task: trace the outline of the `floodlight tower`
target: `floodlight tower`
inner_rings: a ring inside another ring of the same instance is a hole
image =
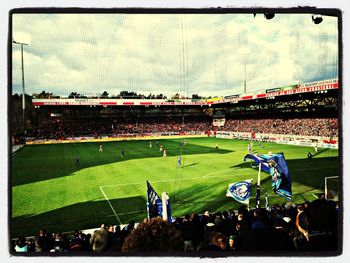
[[[25,107],[25,89],[24,72],[24,63],[23,50],[23,46],[25,45],[29,45],[29,44],[21,42],[16,41],[12,39],[12,43],[17,44],[21,46],[21,62],[22,80],[22,118],[24,134],[26,134],[26,124]]]

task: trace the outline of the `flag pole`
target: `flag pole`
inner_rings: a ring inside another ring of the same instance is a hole
[[[147,196],[146,200],[147,198],[146,204],[147,214],[147,218],[149,221],[150,217],[149,205],[148,190],[148,182],[146,179],[146,198]]]
[[[259,163],[258,179],[257,182],[256,197],[256,208],[260,208],[260,181],[261,167],[261,163]]]
[[[163,191],[162,196],[162,215],[163,221],[168,221],[168,216],[167,205],[168,197],[165,191],[164,193]]]
[[[266,189],[265,190],[265,207],[267,211],[269,209],[269,205],[268,196]]]

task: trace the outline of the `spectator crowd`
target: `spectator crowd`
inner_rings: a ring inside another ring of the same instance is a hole
[[[315,136],[334,137],[338,137],[338,123],[336,118],[315,118],[311,119],[289,119],[285,120],[281,119],[260,119],[238,120],[226,120],[225,125],[221,130],[236,132],[253,132],[258,133],[281,134],[299,135],[306,136]]]
[[[337,202],[324,199],[324,195],[320,195],[318,199],[300,204],[287,203],[282,205],[276,205],[272,207],[249,210],[243,205],[236,211],[232,210],[210,213],[207,209],[200,214],[195,212],[184,216],[175,218],[169,223],[158,217],[146,219],[137,224],[133,221],[124,227],[102,224],[100,228],[91,234],[85,234],[78,230],[71,234],[54,233],[49,234],[42,228],[34,238],[21,238],[14,240],[11,248],[13,252],[44,253],[67,253],[73,254],[77,252],[122,254],[144,252],[155,252],[176,253],[197,255],[208,252],[225,252],[232,255],[254,251],[267,251],[271,253],[286,252],[312,252],[339,251],[338,234],[339,223],[338,206]]]
[[[313,136],[338,137],[338,123],[336,118],[298,119],[290,119],[286,120],[280,119],[257,119],[237,120],[227,119],[223,127],[213,127],[211,119],[196,119],[192,118],[180,119],[163,118],[155,119],[128,120],[102,119],[104,118],[93,119],[74,119],[52,118],[43,120],[35,127],[28,131],[27,136],[37,139],[63,139],[71,137],[76,137],[121,136],[129,134],[141,136],[151,134],[199,134],[204,133],[210,130],[219,130],[235,132],[239,132],[300,135],[305,136]]]

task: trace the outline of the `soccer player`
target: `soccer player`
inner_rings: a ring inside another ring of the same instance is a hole
[[[216,147],[215,145],[216,150],[218,150],[218,143],[216,143]]]
[[[177,166],[180,167],[181,167],[181,162],[182,158],[180,154],[177,159]]]
[[[167,152],[165,148],[163,151],[163,158],[166,158],[167,156]]]
[[[124,148],[122,148],[121,152],[121,156],[123,159],[125,155],[125,151]]]
[[[314,149],[317,154],[318,150],[317,143],[314,148]]]
[[[308,152],[307,156],[310,161],[312,159],[312,155],[311,152]]]
[[[103,147],[101,143],[99,147],[99,152],[103,152]]]
[[[75,165],[78,166],[80,166],[80,156],[78,155],[76,155],[75,161]]]
[[[250,142],[248,145],[248,152],[251,153],[252,153],[252,145]]]
[[[185,137],[184,141],[184,145],[188,144],[187,143],[187,139]]]
[[[164,145],[160,144],[160,152],[164,151],[163,150],[163,146]]]
[[[152,148],[152,141],[149,141],[149,148]]]
[[[180,142],[179,145],[181,148],[182,149],[183,149],[184,143],[182,142]]]
[[[156,141],[156,146],[159,147],[159,143],[160,142]]]

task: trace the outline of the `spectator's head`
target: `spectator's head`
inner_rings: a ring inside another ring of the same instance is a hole
[[[75,230],[73,235],[74,235],[75,238],[77,238],[81,237],[82,232],[78,230]]]
[[[230,248],[233,249],[234,247],[234,242],[235,236],[231,235],[229,239],[229,243],[228,243]]]
[[[108,232],[113,233],[114,231],[114,226],[113,225],[109,225],[108,228]]]
[[[208,216],[209,218],[210,215],[209,210],[205,210],[203,214],[204,216]]]
[[[16,245],[21,248],[25,247],[27,244],[25,237],[21,237],[16,241]]]
[[[198,222],[199,221],[199,217],[197,213],[192,213],[191,216],[191,221],[196,222]]]
[[[128,228],[128,230],[132,231],[130,230],[134,229],[135,225],[135,221],[133,220],[132,219],[129,223]]]
[[[127,236],[123,245],[122,252],[127,252],[158,251],[168,252],[175,251],[183,251],[184,242],[182,238],[181,232],[171,225],[159,218],[152,218],[149,222],[140,224]]]
[[[40,229],[38,233],[39,238],[40,237],[44,237],[46,233],[45,234],[45,229]]]
[[[309,228],[312,232],[312,230],[317,231],[329,231],[335,228],[337,224],[337,216],[335,202],[331,201],[328,201],[324,199],[319,199],[310,203],[309,207],[307,211],[307,215],[309,222]]]
[[[211,244],[221,249],[221,250],[225,250],[226,248],[226,244],[227,244],[226,240],[226,236],[218,232],[217,232],[213,233],[213,234],[211,238]]]
[[[242,214],[238,214],[237,219],[239,221],[243,221],[244,219],[244,215]]]

